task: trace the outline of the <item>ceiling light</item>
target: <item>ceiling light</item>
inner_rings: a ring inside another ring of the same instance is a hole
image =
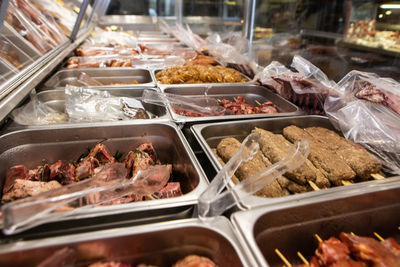
[[[380,5],[380,8],[383,9],[400,9],[400,4],[384,4]]]

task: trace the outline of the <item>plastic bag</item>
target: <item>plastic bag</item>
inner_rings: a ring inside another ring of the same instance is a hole
[[[133,57],[113,56],[107,55],[109,56],[104,56],[82,57],[72,57],[68,59],[67,63],[66,68],[95,68],[116,67],[132,67],[135,61],[138,61],[142,58],[138,57]]]
[[[334,93],[333,89],[336,85],[336,83],[328,79],[326,75],[321,70],[305,59],[299,56],[294,56],[291,66],[299,72],[293,72],[278,62],[274,61],[261,72],[257,74],[256,79],[260,81],[261,84],[268,87],[286,99],[292,102],[310,114],[324,114],[324,103],[326,96],[330,93]]]
[[[44,125],[58,123],[64,123],[68,121],[68,116],[64,113],[51,107],[51,106],[45,103],[40,101],[35,93],[31,93],[31,101],[25,105],[21,107],[14,110],[11,114],[11,118],[17,123],[21,125]]]
[[[108,91],[104,91],[91,89],[85,89],[78,87],[67,85],[65,90],[66,98],[66,111],[69,116],[71,122],[83,122],[106,121],[128,120],[133,119],[149,119],[149,117],[140,101],[133,98],[119,97],[112,96]]]
[[[399,175],[400,173],[400,84],[392,79],[382,78],[375,74],[356,71],[351,71],[338,83],[337,94],[328,96],[325,103],[325,110],[327,114],[333,122],[342,132],[347,139],[360,144],[367,148],[382,160],[385,171]]]
[[[96,28],[91,37],[87,39],[85,43],[93,45],[94,44],[104,44],[109,45],[124,46],[134,48],[138,47],[137,46],[137,38],[134,36],[126,32],[104,31],[103,29],[97,28]]]

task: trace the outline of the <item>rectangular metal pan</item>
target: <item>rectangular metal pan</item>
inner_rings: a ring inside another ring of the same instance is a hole
[[[339,195],[331,194],[323,195],[319,198],[314,200],[304,200],[300,202],[262,207],[249,211],[235,213],[231,216],[232,222],[238,230],[241,241],[249,247],[256,258],[259,266],[281,266],[284,264],[274,252],[277,247],[292,264],[302,264],[296,254],[298,250],[309,260],[318,246],[318,242],[313,235],[317,234],[325,240],[332,236],[337,238],[341,232],[354,232],[356,235],[374,237],[373,233],[376,232],[385,238],[392,237],[400,241],[400,233],[398,229],[400,218],[400,203],[398,199],[400,192],[399,177],[388,180],[382,180],[377,184],[369,187],[362,191],[355,189],[345,190]]]
[[[17,70],[16,68],[7,62],[2,58],[0,58],[0,74],[3,78],[7,80],[10,77],[15,74],[16,74]]]
[[[171,105],[168,105],[168,108],[174,121],[178,123],[189,123],[191,124],[204,122],[228,120],[258,118],[272,117],[291,116],[304,114],[303,112],[295,105],[261,86],[247,85],[232,85],[212,86],[193,85],[185,88],[179,87],[171,87],[163,89],[163,92],[185,96],[203,96],[206,94],[207,96],[222,100],[223,99],[234,101],[234,97],[240,96],[244,96],[247,103],[257,106],[256,100],[262,103],[267,101],[271,101],[275,104],[279,111],[277,114],[265,114],[243,115],[214,116],[200,117],[189,117],[176,114],[173,110]]]
[[[85,73],[99,82],[104,84],[104,86],[91,86],[89,87],[102,88],[123,88],[127,89],[149,87],[155,87],[155,83],[149,70],[143,69],[121,68],[81,68],[77,69],[68,69],[60,70],[49,79],[44,85],[45,88],[53,89],[56,88],[64,88],[68,84],[75,86],[84,86],[78,81],[78,77],[81,72]],[[129,83],[126,85],[108,85],[112,83]],[[139,82],[139,84],[128,84],[134,82],[132,81],[135,80]]]
[[[69,126],[21,130],[2,135],[0,139],[0,159],[2,163],[0,167],[0,183],[2,187],[6,173],[9,168],[18,164],[23,164],[29,169],[35,168],[39,165],[43,164],[43,160],[51,164],[59,160],[72,160],[76,159],[89,148],[93,148],[96,143],[101,142],[107,146],[113,155],[116,151],[127,153],[142,143],[151,142],[156,150],[162,163],[172,163],[174,177],[181,185],[183,196],[165,199],[138,202],[94,208],[87,212],[80,212],[65,219],[72,220],[68,227],[81,225],[78,220],[85,218],[93,218],[98,220],[92,224],[103,223],[100,216],[109,216],[109,222],[117,221],[126,213],[133,213],[137,221],[150,216],[153,211],[161,210],[164,215],[174,210],[174,208],[191,206],[197,203],[197,199],[200,194],[208,185],[208,181],[183,135],[175,124],[167,122],[145,122],[139,124],[125,123],[97,123],[73,125]]]
[[[37,100],[42,103],[60,113],[66,113],[65,98],[65,89],[57,89],[55,90],[48,90],[37,93]],[[151,121],[172,121],[168,111],[166,107],[151,104],[142,102],[144,108]],[[139,89],[131,90],[112,88],[114,89],[109,90],[113,96],[117,96],[133,98],[141,98],[143,93],[143,89]],[[53,127],[60,127],[60,125],[66,125],[65,123],[41,125],[22,125],[12,122],[4,130],[9,131],[7,132],[14,131],[20,129],[32,128]],[[142,123],[143,121],[147,121],[147,119],[133,119],[129,121],[132,123]],[[80,123],[72,123],[76,125]],[[150,90],[156,90],[155,88]]]
[[[154,78],[156,82],[158,87],[163,91],[167,88],[172,87],[178,87],[185,88],[195,86],[229,86],[234,86],[241,85],[239,86],[248,85],[252,85],[254,84],[252,80],[250,78],[243,74],[241,75],[247,80],[246,82],[230,83],[211,83],[191,84],[163,84],[159,82],[158,81],[156,78],[156,74],[162,70],[160,69],[154,69],[153,72]]]
[[[249,258],[243,250],[235,235],[234,229],[228,219],[224,217],[218,217],[201,221],[197,219],[189,219],[138,226],[112,229],[88,233],[69,235],[32,241],[18,242],[18,246],[7,244],[0,246],[0,266],[35,266],[50,256],[58,250],[66,247],[70,248],[76,252],[77,258],[75,266],[87,266],[96,262],[114,261],[127,263],[136,266],[140,264],[149,264],[161,267],[170,267],[180,259],[193,254],[210,258],[220,267],[232,267],[253,266],[254,260]]]
[[[282,133],[282,129],[290,125],[295,125],[303,128],[307,127],[318,126],[333,130],[334,128],[327,117],[319,116],[296,116],[298,117],[277,118],[273,118],[253,120],[248,120],[225,122],[202,124],[192,126],[191,129],[195,137],[217,171],[221,169],[221,165],[211,149],[216,147],[223,138],[230,137],[234,137],[241,141],[256,127],[277,133]],[[266,198],[255,196],[251,196],[240,202],[241,208],[253,208],[258,206],[267,205],[292,201],[293,202],[308,198],[317,197],[328,193],[341,194],[345,187],[354,188],[358,188],[361,190],[365,187],[372,186],[379,181],[367,181],[369,182],[356,183],[352,185],[335,187],[324,190],[309,192],[277,198]]]

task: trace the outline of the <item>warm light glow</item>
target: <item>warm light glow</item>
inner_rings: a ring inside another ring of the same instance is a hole
[[[389,10],[384,13],[387,15],[391,15],[393,13],[391,12],[393,11]]]
[[[378,18],[379,16],[379,18],[383,18],[383,14],[379,14]]]
[[[380,8],[383,9],[400,9],[400,4],[384,4],[380,5]]]

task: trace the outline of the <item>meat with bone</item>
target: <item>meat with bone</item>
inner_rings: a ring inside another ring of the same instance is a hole
[[[385,247],[382,243],[372,238],[366,237],[362,237],[349,234],[345,233],[341,233],[340,236],[341,241],[347,246],[348,246],[353,256],[359,260],[367,262],[369,266],[379,267],[400,266],[400,257],[395,253],[389,249]]]
[[[278,111],[275,105],[270,101],[265,102],[258,106],[256,106],[248,104],[243,96],[238,96],[234,102],[231,101],[226,99],[222,99],[219,104],[222,106],[226,109],[228,115],[232,115],[232,114],[236,115],[249,114],[273,114],[278,113]]]
[[[353,170],[336,154],[332,151],[324,147],[322,142],[320,142],[314,138],[308,133],[304,130],[296,126],[292,125],[287,127],[283,129],[283,134],[290,142],[300,141],[301,139],[305,139],[309,140],[310,146],[310,152],[308,158],[314,165],[316,167],[335,185],[342,185],[341,182],[343,180],[350,180],[354,178],[355,174]]]
[[[323,266],[327,265],[328,266],[336,262],[341,261],[345,261],[350,259],[350,249],[339,240],[336,238],[332,237],[327,240],[320,242],[319,243],[318,248],[315,253],[319,261]]]
[[[37,195],[44,192],[49,191],[53,189],[61,187],[60,183],[54,180],[49,182],[34,181],[21,179],[16,179],[12,185],[9,188],[3,195],[2,201],[7,202],[28,197]]]
[[[340,136],[336,133],[328,129],[320,127],[312,127],[304,129],[325,147],[333,151],[338,155],[351,167],[358,177],[364,180],[370,178],[372,173],[378,173],[382,167],[381,162],[360,145],[351,142]]]
[[[29,178],[28,175],[28,169],[23,165],[17,165],[12,167],[7,171],[5,181],[3,187],[3,194],[4,194],[9,191],[14,184],[16,179],[24,180]]]
[[[268,166],[272,165],[267,158],[264,157],[261,151],[258,151],[256,155],[250,160],[241,164],[241,165],[237,170],[235,174],[241,181],[248,178],[257,173],[263,170]],[[217,148],[217,152],[220,157],[226,162],[239,150],[241,144],[237,139],[233,138],[225,138],[218,144]],[[285,188],[284,190],[276,180],[271,183],[255,194],[265,197],[279,197],[289,195],[289,193]]]
[[[374,103],[381,104],[389,108],[395,112],[400,115],[400,98],[399,96],[389,92],[385,90],[381,90],[379,89],[374,85],[368,82],[364,82],[359,88],[358,91],[355,95],[357,98],[366,100]]]
[[[50,170],[50,174],[49,179],[52,180],[56,180],[62,184],[68,184],[76,182],[75,175],[75,167],[74,165],[70,163],[66,163],[60,160],[55,163],[49,166]]]

